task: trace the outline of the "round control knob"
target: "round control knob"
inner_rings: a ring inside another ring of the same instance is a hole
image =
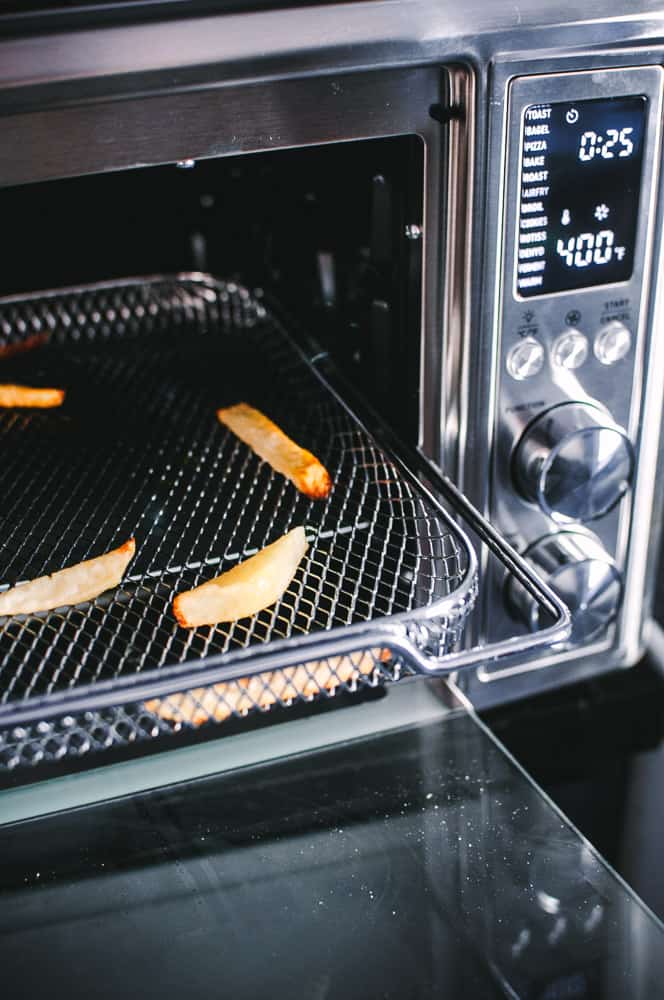
[[[585,522],[602,516],[617,503],[629,487],[634,461],[632,446],[624,431],[613,422],[611,417],[592,403],[562,403],[537,417],[527,428],[517,445],[513,460],[513,472],[517,488],[526,499],[537,503],[545,513],[560,523],[575,521]]]
[[[507,369],[512,378],[520,381],[531,377],[539,373],[543,366],[545,358],[544,346],[534,338],[526,338],[513,346],[508,353],[506,361]]]
[[[612,365],[623,359],[628,353],[631,347],[631,334],[629,329],[622,323],[618,321],[611,321],[598,332],[594,344],[594,353],[598,360],[606,366]]]
[[[622,597],[622,575],[597,538],[589,532],[576,529],[545,536],[527,549],[524,556],[544,578],[570,610],[572,618],[572,641],[586,642],[594,638],[614,620],[619,609]],[[509,602],[534,632],[540,627],[538,606],[530,594],[518,583],[511,581],[508,594]]]

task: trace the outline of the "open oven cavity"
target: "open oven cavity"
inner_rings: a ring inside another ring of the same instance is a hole
[[[125,745],[142,739],[380,685],[411,671],[397,652],[358,637],[357,649],[330,658],[314,652],[295,669],[261,672],[248,679],[167,692],[163,698],[141,699],[113,694],[114,684],[163,669],[211,663],[269,643],[406,615],[456,595],[435,638],[436,655],[453,647],[472,601],[469,554],[450,523],[320,379],[315,365],[331,357],[368,402],[389,417],[402,435],[416,440],[421,300],[423,149],[419,138],[407,136],[81,177],[4,190],[0,202],[15,238],[0,305],[0,341],[4,382],[64,386],[67,402],[56,412],[5,411],[0,418],[5,453],[0,578],[3,588],[90,558],[135,536],[138,550],[119,589],[83,606],[4,619],[0,625],[0,709],[11,714],[0,738],[0,762],[8,769]],[[292,584],[276,606],[228,626],[180,629],[172,614],[173,596],[237,563],[301,523],[312,546]],[[244,400],[269,414],[285,431],[321,458],[336,484],[323,503],[306,498],[215,420],[215,408]]]
[[[11,252],[6,255],[0,277],[0,296],[130,277],[200,271],[262,290],[288,314],[291,333],[306,330],[358,386],[364,398],[384,414],[411,443],[417,440],[421,310],[424,147],[418,136],[341,143],[82,176],[0,190],[0,207],[5,233],[11,233]]]

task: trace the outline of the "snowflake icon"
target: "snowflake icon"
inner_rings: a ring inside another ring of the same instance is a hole
[[[595,218],[599,221],[603,221],[608,217],[609,213],[609,207],[603,203],[596,206],[594,213]]]

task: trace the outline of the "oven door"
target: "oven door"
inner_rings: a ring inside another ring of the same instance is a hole
[[[446,706],[420,682],[398,688],[400,726],[384,714],[363,712],[364,733],[340,713],[334,745],[284,754],[270,762],[199,778],[177,750],[163,766],[177,782],[109,802],[101,770],[87,790],[99,803],[35,820],[18,820],[28,790],[8,794],[7,805],[17,821],[1,829],[0,952],[4,974],[17,997],[33,997],[47,988],[75,997],[158,996],[167,995],[306,998],[503,997],[584,997],[644,1000],[657,995],[664,970],[664,929],[473,715],[448,695]],[[219,750],[208,744],[208,767],[219,766]]]

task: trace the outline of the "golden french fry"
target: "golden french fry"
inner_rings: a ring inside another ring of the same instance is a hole
[[[308,547],[303,526],[294,529],[256,554],[217,577],[208,581],[189,591],[178,594],[173,602],[173,612],[180,625],[187,628],[233,621],[252,615],[276,602],[288,587]]]
[[[388,649],[373,649],[365,652],[355,661],[348,655],[335,656],[328,659],[310,661],[300,666],[262,673],[253,676],[152,700],[145,703],[146,709],[163,719],[175,722],[185,722],[197,727],[211,720],[222,722],[235,713],[243,714],[254,708],[268,709],[278,701],[294,700],[298,697],[311,698],[324,690],[332,691],[342,683],[358,679],[361,675],[368,676],[374,671],[379,660],[385,662],[392,657]]]
[[[127,566],[135,553],[135,540],[132,538],[118,548],[92,559],[87,560],[49,575],[15,586],[0,594],[0,616],[39,612],[69,605],[75,605],[95,598],[104,592],[119,585]]]
[[[330,475],[318,459],[310,452],[300,447],[286,435],[278,426],[262,413],[244,402],[217,411],[218,419],[255,452],[259,457],[267,462],[277,471],[293,482],[297,489],[312,499],[324,499],[329,495],[332,485]]]
[[[65,391],[57,388],[37,388],[12,384],[0,384],[0,407],[7,408],[23,407],[30,408],[51,408],[60,406],[63,402],[65,397]]]

